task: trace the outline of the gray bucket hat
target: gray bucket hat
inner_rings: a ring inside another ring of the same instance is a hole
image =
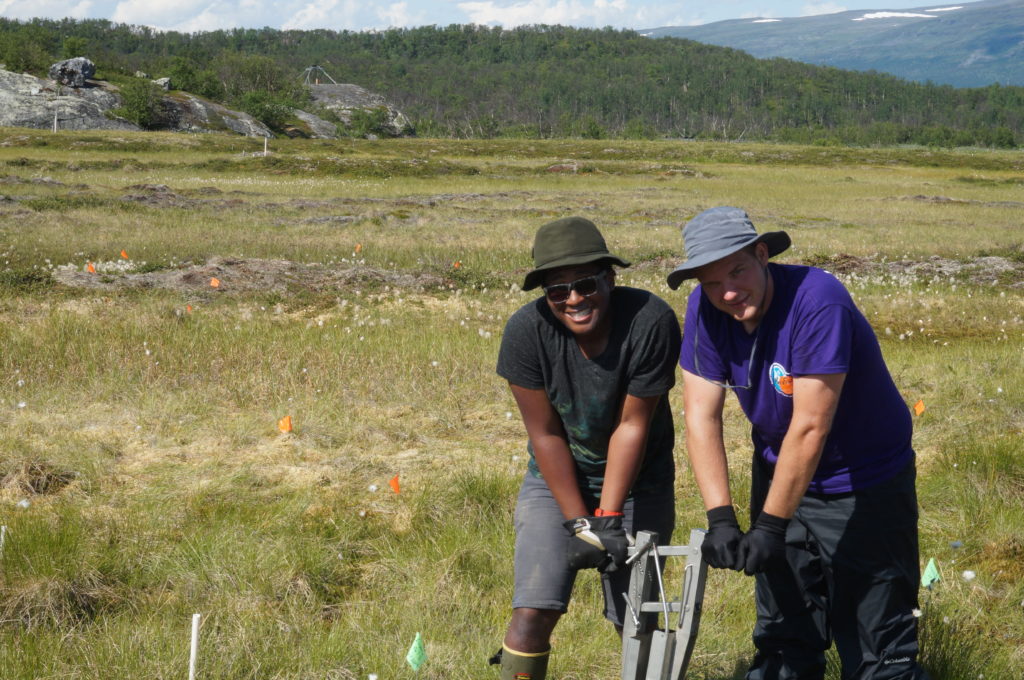
[[[527,273],[522,286],[523,290],[530,290],[540,286],[546,273],[559,267],[580,265],[603,261],[616,264],[622,267],[628,267],[631,263],[609,253],[604,239],[595,225],[589,220],[579,217],[568,217],[551,222],[540,227],[536,235],[532,252],[535,263],[534,269]]]
[[[749,245],[763,241],[767,245],[770,258],[784,251],[791,246],[791,239],[785,231],[768,232],[758,235],[747,213],[739,208],[722,206],[703,211],[687,223],[682,232],[687,260],[670,273],[667,278],[668,285],[673,290],[677,289],[683,280],[694,277],[696,269],[726,257]]]

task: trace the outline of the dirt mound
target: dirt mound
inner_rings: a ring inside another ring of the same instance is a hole
[[[1024,287],[1024,261],[1000,256],[981,256],[964,260],[957,260],[934,256],[922,261],[905,260],[876,262],[868,258],[839,253],[833,256],[810,258],[805,264],[816,266],[838,275],[879,276],[892,276],[903,275],[918,280],[943,279],[964,281],[976,285],[1006,285],[1013,288]]]
[[[58,283],[72,287],[97,289],[158,288],[189,292],[212,292],[220,294],[257,291],[281,293],[296,289],[313,290],[342,290],[355,286],[382,285],[419,290],[440,287],[444,282],[441,276],[425,273],[416,274],[384,270],[360,265],[344,268],[315,264],[305,264],[282,260],[227,258],[213,258],[204,264],[189,264],[180,268],[140,273],[106,273],[100,267],[96,274],[67,267],[55,269],[54,278]]]
[[[939,204],[970,205],[976,205],[988,207],[1024,207],[1024,203],[1015,201],[983,201],[971,199],[963,199],[941,196],[914,195],[901,197],[895,200],[903,200]]]

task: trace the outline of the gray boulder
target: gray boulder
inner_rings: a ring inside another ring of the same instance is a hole
[[[24,74],[17,74],[0,69],[0,125],[51,130],[56,116],[58,129],[81,130],[96,129],[119,130],[140,130],[138,126],[109,112],[122,106],[123,100],[115,88],[102,81],[94,81],[86,88],[64,88],[53,82]],[[161,103],[167,129],[194,132],[229,131],[248,136],[264,137],[272,134],[267,127],[247,114],[233,110],[186,93],[171,93],[163,98]]]
[[[406,116],[386,101],[382,95],[353,84],[318,84],[310,87],[312,98],[315,103],[331,111],[347,126],[351,125],[352,115],[357,110],[369,110],[384,109],[386,113],[385,132],[395,136],[403,136],[410,133],[411,125]]]
[[[273,133],[262,123],[246,113],[232,110],[219,104],[185,92],[175,92],[163,99],[165,113],[169,119],[168,124],[170,128],[179,131],[198,132],[230,131],[241,135],[259,137],[272,137]]]
[[[168,76],[151,81],[160,87],[165,91],[169,91],[171,88],[171,80]]]
[[[114,92],[102,86],[78,88],[61,88],[51,81],[40,79],[29,75],[0,70],[0,126],[12,126],[51,130],[56,116],[58,129],[86,130],[91,129],[124,130],[139,130],[137,126],[125,120],[107,115],[108,110],[121,106],[121,98]]]
[[[96,69],[95,64],[89,59],[82,57],[77,57],[54,63],[49,69],[48,76],[60,84],[76,88],[81,88],[85,86],[86,80],[90,79],[95,75]]]
[[[328,139],[338,137],[336,125],[313,114],[299,109],[292,109],[293,115],[301,121],[306,129],[298,130],[299,134],[293,135],[321,139]],[[286,130],[285,133],[290,133],[290,130]]]

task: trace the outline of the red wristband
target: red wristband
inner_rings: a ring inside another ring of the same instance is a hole
[[[599,507],[595,510],[594,515],[596,517],[621,517],[625,515],[620,511],[606,511]]]

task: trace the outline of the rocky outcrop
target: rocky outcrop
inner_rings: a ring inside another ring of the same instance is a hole
[[[76,88],[81,88],[85,86],[87,81],[95,75],[96,69],[95,64],[89,59],[82,57],[76,57],[55,63],[50,66],[48,75],[53,80],[63,85]]]
[[[111,113],[124,104],[116,87],[101,81],[88,81],[81,87],[73,88],[25,74],[19,74],[0,70],[0,125],[41,129],[52,129],[56,115],[58,129],[84,130],[89,129],[140,130],[138,126]],[[164,122],[169,129],[194,132],[231,131],[241,135],[263,137],[273,135],[266,126],[248,114],[232,110],[187,93],[179,92],[163,97],[162,108]]]
[[[297,109],[292,110],[293,115],[303,123],[302,129],[295,128],[295,134],[292,133],[290,129],[284,131],[291,136],[298,136],[321,139],[329,139],[338,137],[338,133],[336,124],[305,111]]]
[[[138,126],[112,113],[124,104],[117,87],[104,81],[82,80],[80,86],[70,86],[24,74],[13,73],[0,68],[0,125],[41,129],[52,129],[55,117],[58,129],[83,130],[89,129],[140,130]],[[182,91],[168,91],[160,103],[160,128],[188,132],[233,132],[241,135],[261,137],[273,136],[273,132],[265,125],[249,115]],[[411,133],[411,126],[407,118],[379,95],[355,85],[317,85],[312,88],[314,102],[334,115],[344,125],[350,125],[356,110],[382,111],[381,134],[400,137]],[[285,131],[288,135],[318,138],[335,138],[339,136],[337,123],[301,110],[292,111],[301,123]],[[52,68],[64,74],[72,73],[70,69],[58,67],[69,62],[60,62]],[[162,87],[171,87],[173,83],[156,81]],[[69,76],[65,80],[80,82]],[[79,74],[90,72],[84,68]]]
[[[111,89],[90,83],[78,88],[65,87],[54,82],[27,75],[0,70],[0,126],[12,126],[51,130],[56,116],[58,129],[86,130],[91,129],[136,130],[141,129],[128,121],[109,115],[108,111],[121,106],[121,98]]]
[[[231,131],[245,136],[266,137],[273,136],[271,130],[265,125],[248,114],[234,110],[185,92],[175,92],[164,98],[164,110],[167,126],[177,131],[197,132]]]
[[[353,112],[357,110],[386,110],[385,132],[394,136],[402,136],[410,133],[411,125],[406,116],[389,104],[382,95],[375,93],[353,84],[317,84],[310,87],[313,101],[320,106],[334,113],[346,126],[351,124]]]

